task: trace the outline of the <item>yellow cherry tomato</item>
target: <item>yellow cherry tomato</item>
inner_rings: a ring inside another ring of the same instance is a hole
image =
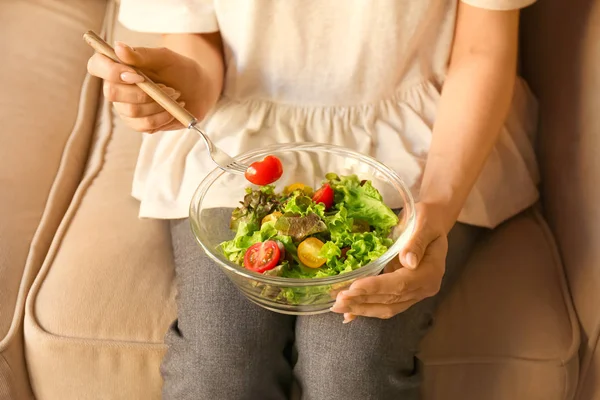
[[[324,244],[323,242],[316,238],[308,238],[299,244],[297,251],[298,251],[298,256],[301,262],[308,267],[313,268],[318,268],[322,266],[327,260],[327,258],[319,257],[319,253]]]
[[[265,224],[265,223],[273,221],[273,222],[277,221],[278,218],[282,216],[282,213],[277,211],[273,212],[274,213],[269,214],[262,219],[261,224]]]
[[[291,185],[290,185],[285,188],[285,192],[288,194],[293,192],[299,190],[303,192],[308,195],[312,193],[312,188],[304,184],[300,183],[295,183]]]

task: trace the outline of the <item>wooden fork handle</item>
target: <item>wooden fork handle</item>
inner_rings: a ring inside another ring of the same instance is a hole
[[[143,77],[145,81],[135,84],[141,89],[186,127],[191,127],[197,122],[196,118],[169,96],[140,70],[130,65],[127,66],[131,68],[139,75]],[[115,53],[114,49],[98,35],[94,32],[90,30],[83,35],[84,40],[97,52],[120,64],[127,65],[119,60]]]

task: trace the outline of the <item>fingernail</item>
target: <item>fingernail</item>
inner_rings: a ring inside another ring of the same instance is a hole
[[[407,267],[412,269],[416,268],[418,264],[418,260],[416,254],[412,252],[410,252],[406,254]]]
[[[345,312],[344,317],[343,324],[346,324],[352,322],[357,317],[354,314],[346,313]]]
[[[124,47],[132,51],[135,51],[135,49],[134,49],[125,43],[118,41],[117,42],[116,40],[115,45]]]
[[[345,313],[350,311],[349,307],[345,306],[337,305],[339,304],[334,304],[334,306],[330,308],[330,311],[338,313]]]
[[[173,91],[173,93],[168,95],[174,100],[177,100],[181,95],[181,93],[172,89]]]
[[[135,73],[131,72],[125,72],[121,73],[120,77],[123,82],[132,84],[139,83],[144,81],[143,77]]]
[[[185,102],[178,102],[178,103],[181,107],[185,107]]]

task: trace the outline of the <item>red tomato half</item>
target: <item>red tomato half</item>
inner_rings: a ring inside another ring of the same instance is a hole
[[[326,209],[330,208],[334,202],[334,192],[329,183],[326,183],[314,194],[312,200],[316,203],[323,203]]]
[[[281,177],[283,173],[283,169],[281,161],[277,157],[269,155],[265,157],[262,161],[257,161],[251,164],[245,172],[245,176],[247,180],[254,184],[262,186],[273,183]]]
[[[260,273],[273,269],[278,263],[281,253],[278,245],[275,241],[270,240],[252,245],[246,252],[244,258],[244,266],[248,269]]]

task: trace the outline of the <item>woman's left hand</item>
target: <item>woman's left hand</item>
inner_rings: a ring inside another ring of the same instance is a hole
[[[416,303],[428,297],[434,296],[439,290],[445,271],[445,261],[448,249],[447,234],[442,221],[442,215],[431,207],[423,204],[417,204],[416,221],[415,231],[397,258],[387,265],[383,274],[358,280],[351,285],[349,289],[338,294],[336,302],[330,311],[344,314],[344,323],[350,322],[357,316],[374,317],[384,319],[388,319],[406,310]]]

